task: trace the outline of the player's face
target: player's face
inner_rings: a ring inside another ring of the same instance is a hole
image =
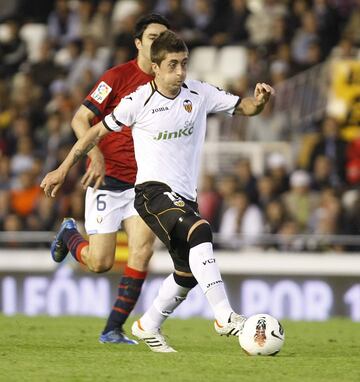
[[[163,24],[151,23],[153,24],[149,24],[143,33],[141,40],[136,38],[135,43],[137,48],[139,52],[139,56],[149,61],[149,63],[151,62],[150,55],[150,49],[153,42],[163,31],[167,30],[166,26],[162,25]]]
[[[160,64],[161,65],[153,64],[153,69],[155,74],[156,82],[167,89],[170,93],[177,94],[180,88],[185,80],[186,76],[187,65],[188,59],[188,52],[180,52],[176,53],[167,53],[164,59]]]

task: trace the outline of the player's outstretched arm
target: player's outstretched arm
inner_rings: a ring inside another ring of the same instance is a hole
[[[100,149],[96,145],[88,154],[91,161],[84,175],[81,180],[83,187],[86,188],[91,184],[95,178],[97,179],[101,178],[101,184],[104,180],[105,174],[105,164],[103,155]],[[78,139],[82,138],[91,127],[91,122],[95,116],[95,113],[85,106],[81,105],[75,114],[72,120],[71,125],[74,132]]]
[[[78,162],[81,158],[85,157],[90,150],[98,143],[101,138],[109,132],[102,122],[100,122],[87,131],[85,135],[77,141],[61,165],[55,170],[47,174],[42,181],[40,187],[43,188],[46,196],[55,197],[57,192],[63,183],[67,174],[73,165]],[[101,184],[101,178],[95,179],[95,189]]]
[[[247,97],[243,98],[235,110],[235,114],[238,114],[248,116],[253,116],[259,114],[263,109],[265,105],[269,100],[271,96],[275,94],[274,89],[269,85],[265,83],[258,83],[255,88],[254,97]]]

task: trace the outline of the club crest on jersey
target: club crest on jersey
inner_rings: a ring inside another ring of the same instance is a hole
[[[97,87],[91,95],[91,96],[97,103],[101,104],[106,98],[110,93],[112,90],[112,89],[106,82],[102,81],[98,84],[98,86]]]
[[[186,99],[185,101],[184,99],[183,105],[185,109],[188,113],[191,113],[192,109],[192,102],[190,100]]]

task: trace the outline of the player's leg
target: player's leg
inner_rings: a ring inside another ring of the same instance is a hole
[[[97,273],[101,273],[111,269],[114,261],[114,257],[116,242],[116,232],[100,234],[94,234],[89,236],[89,241],[84,238],[79,232],[77,228],[76,223],[73,218],[66,218],[63,223],[55,239],[52,244],[51,251],[53,258],[56,262],[61,262],[66,256],[70,252],[76,261],[87,266],[89,270]]]
[[[142,317],[138,321],[139,324],[145,331],[158,330],[162,324],[173,312],[186,298],[190,290],[197,284],[196,280],[192,277],[192,274],[174,271],[176,272],[169,275],[163,282],[155,299],[152,304]]]
[[[234,312],[228,300],[222,279],[213,250],[212,239],[212,232],[210,226],[206,221],[195,215],[188,214],[180,218],[174,229],[174,235],[180,238],[186,238],[190,248],[188,260],[191,271],[200,286],[208,301],[214,313],[215,319],[215,328],[218,333],[222,335],[237,335],[241,329],[245,321],[245,317],[239,315]]]
[[[89,242],[78,231],[75,220],[71,218],[65,218],[51,246],[51,252],[53,259],[57,262],[63,261],[69,251],[75,260],[87,266],[91,271],[99,273],[109,270],[113,265],[116,242],[116,233],[120,225],[121,219],[121,215],[119,211],[121,207],[121,193],[117,193],[101,190],[95,192],[89,187],[86,192],[85,207],[85,226],[86,230],[89,235]]]
[[[237,328],[241,326],[240,322],[244,321],[243,317],[235,314],[229,304],[219,270],[213,253],[212,242],[212,233],[209,225],[197,213],[196,203],[186,201],[174,193],[165,185],[147,183],[137,187],[136,192],[135,207],[139,213],[156,234],[170,249],[174,247],[178,249],[184,246],[184,242],[188,247],[188,251],[172,251],[176,271],[181,272],[185,275],[193,274],[204,292],[214,312],[218,324],[216,330],[222,334],[236,334]]]
[[[122,329],[123,325],[134,307],[139,297],[143,283],[146,277],[148,264],[153,252],[153,245],[155,236],[138,215],[133,206],[133,197],[129,202],[129,206],[132,210],[127,213],[132,215],[123,220],[123,226],[128,236],[129,255],[127,265],[118,285],[118,291],[116,299],[102,334],[102,338],[107,333],[117,328]]]

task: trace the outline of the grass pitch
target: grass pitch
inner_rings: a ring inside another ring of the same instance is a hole
[[[216,335],[212,327],[212,322],[199,319],[183,320],[169,319],[164,328],[164,332],[169,335],[171,344],[179,353],[165,354],[152,353],[143,343],[137,346],[121,345],[106,345],[98,343],[98,335],[104,323],[101,319],[73,317],[60,318],[38,317],[31,318],[22,316],[6,317],[0,315],[0,381],[66,382],[71,381],[178,382],[196,381],[217,382],[229,381],[254,382],[282,381],[341,382],[360,381],[360,325],[349,321],[339,319],[321,323],[283,322],[286,334],[286,342],[280,354],[275,357],[249,357],[242,352],[235,337],[225,338]]]

